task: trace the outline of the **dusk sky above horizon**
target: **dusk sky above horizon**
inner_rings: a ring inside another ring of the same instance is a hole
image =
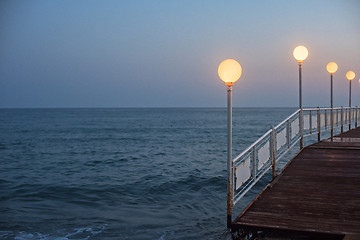
[[[216,74],[219,63],[228,58],[236,59],[242,66],[243,74],[233,87],[233,107],[298,107],[298,65],[291,52],[298,44],[308,47],[309,55],[303,64],[303,106],[330,106],[330,77],[325,65],[333,60],[340,67],[334,75],[334,106],[348,106],[349,83],[345,76],[346,72],[352,70],[357,75],[352,83],[352,103],[360,106],[360,0],[248,1],[154,1],[122,1],[18,0],[0,0],[0,108],[117,107],[226,107],[226,87]]]

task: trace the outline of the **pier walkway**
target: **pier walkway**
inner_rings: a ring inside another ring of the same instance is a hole
[[[329,239],[333,237],[337,239],[360,239],[360,127],[354,129],[336,136],[331,140],[327,139],[304,148],[289,163],[282,171],[231,224],[232,231],[236,231],[240,229],[247,231],[262,231],[283,234],[303,234],[309,236],[318,236],[314,239]]]

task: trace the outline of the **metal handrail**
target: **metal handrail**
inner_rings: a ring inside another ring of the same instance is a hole
[[[338,108],[338,110],[345,109],[350,109],[350,107],[336,107],[334,108],[333,109],[333,110],[337,110]],[[312,110],[312,111],[314,110],[318,110],[319,108],[304,108],[303,111],[307,111]],[[333,108],[320,108],[321,111],[322,110],[330,110]],[[351,107],[351,109],[356,109],[357,107],[357,106],[355,107]]]
[[[273,178],[276,178],[276,163],[304,137],[318,134],[318,141],[321,141],[321,133],[331,130],[331,135],[334,129],[341,127],[342,133],[345,124],[349,124],[349,130],[352,126],[357,127],[357,124],[360,119],[360,109],[357,105],[356,107],[319,108],[306,108],[302,110],[299,109],[292,114],[279,124],[268,131],[257,140],[238,155],[232,161],[232,170],[233,174],[232,179],[232,208],[272,167],[273,171]],[[300,121],[302,118],[302,124]]]
[[[246,149],[236,157],[233,159],[233,163],[234,163],[243,155],[250,150],[261,141],[268,135],[270,134],[272,130],[270,130],[267,132],[256,141],[252,144]]]
[[[282,122],[275,127],[275,129],[279,128],[279,127],[293,117],[298,113],[300,112],[300,109],[298,110],[292,114]]]

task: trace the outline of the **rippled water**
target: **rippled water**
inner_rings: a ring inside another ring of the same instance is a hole
[[[0,109],[0,239],[182,239],[223,239],[226,227],[226,109],[215,109]],[[233,133],[234,155],[239,153],[274,125],[282,121],[296,109],[283,108],[263,109],[234,108],[233,113]],[[244,201],[243,205],[253,197],[255,193],[250,193]]]

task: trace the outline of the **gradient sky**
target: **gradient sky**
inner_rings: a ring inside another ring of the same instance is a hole
[[[209,1],[184,0],[140,1],[40,0],[0,0],[0,107],[202,107],[226,107],[226,87],[217,75],[217,68],[220,62],[227,58],[234,58],[242,65],[243,75],[234,86],[233,107],[298,107],[298,66],[291,53],[296,45],[306,45],[310,54],[303,66],[303,106],[330,106],[330,78],[325,65],[334,60],[340,68],[334,76],[334,106],[348,105],[348,81],[344,74],[352,69],[357,75],[353,83],[353,105],[360,105],[360,0],[250,1]]]

